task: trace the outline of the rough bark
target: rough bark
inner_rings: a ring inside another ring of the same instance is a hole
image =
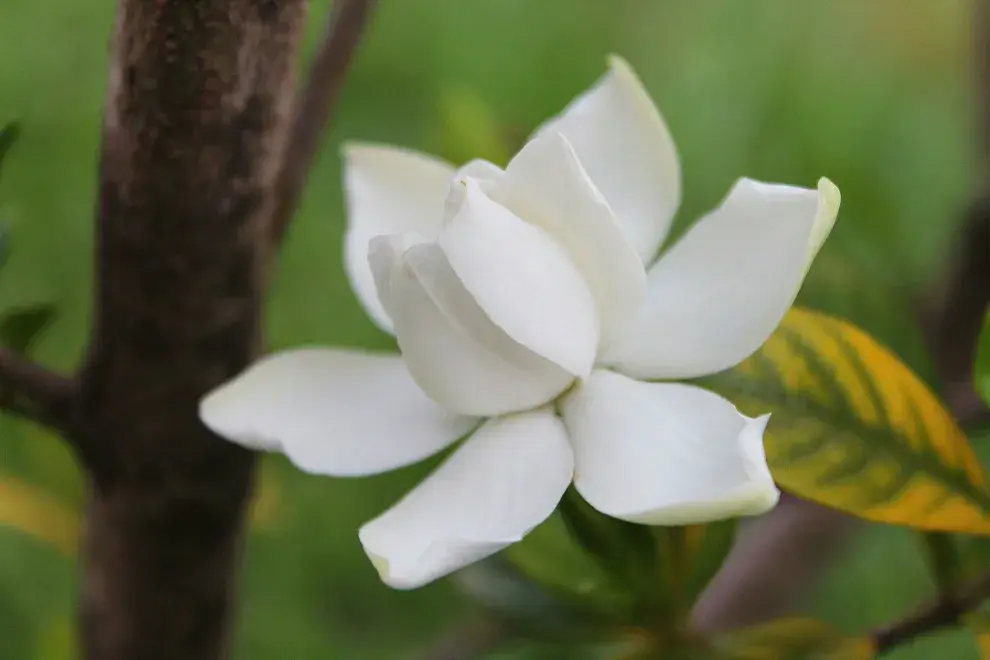
[[[244,368],[258,349],[266,247],[264,214],[291,116],[292,76],[308,0],[120,0],[114,35],[101,160],[97,229],[97,269],[93,335],[81,381],[76,413],[86,431],[77,441],[92,479],[82,556],[80,607],[83,656],[89,660],[214,660],[225,656],[242,519],[252,484],[255,456],[208,433],[196,415],[200,396]]]

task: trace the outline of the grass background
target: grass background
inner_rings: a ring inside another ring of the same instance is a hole
[[[340,261],[342,218],[339,145],[349,139],[390,142],[430,151],[458,161],[479,155],[503,162],[530,130],[602,74],[607,53],[620,53],[636,67],[667,119],[682,155],[686,189],[678,229],[718,201],[738,175],[810,186],[825,174],[844,191],[841,218],[810,275],[801,302],[848,317],[880,338],[923,374],[929,371],[910,309],[936,282],[957,223],[980,174],[974,156],[970,2],[963,0],[706,0],[385,0],[355,64],[333,129],[327,138],[277,273],[268,322],[276,346],[310,343],[386,348],[392,342],[364,318],[346,283]],[[109,0],[1,0],[0,5],[0,120],[19,118],[25,130],[0,179],[0,214],[13,231],[14,253],[0,280],[0,309],[41,301],[57,304],[61,317],[38,348],[42,361],[67,369],[81,356],[88,325],[95,170],[113,3]],[[413,657],[423,644],[472,612],[449,582],[402,594],[383,587],[360,551],[355,530],[430,468],[429,464],[362,481],[308,478],[275,457],[264,464],[263,486],[246,561],[237,659],[372,659]],[[0,589],[0,657],[51,660],[72,658],[72,608],[75,574],[71,540],[85,486],[65,450],[40,429],[0,419]],[[825,581],[808,608],[850,630],[879,623],[904,611],[931,590],[915,541],[903,530],[875,527],[868,530]],[[949,634],[891,656],[904,660],[938,657],[951,660],[977,657],[967,634]],[[329,4],[314,0],[308,47],[314,43]]]

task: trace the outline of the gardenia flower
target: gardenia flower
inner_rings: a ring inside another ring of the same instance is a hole
[[[504,169],[478,159],[458,169],[432,157],[386,146],[350,145],[345,150],[345,183],[349,214],[344,263],[355,293],[376,324],[396,337],[402,356],[331,348],[302,348],[267,356],[202,400],[201,418],[217,434],[253,449],[282,452],[304,472],[341,476],[372,475],[415,463],[466,438],[434,472],[389,510],[360,528],[359,540],[385,582],[395,588],[416,588],[516,542],[552,514],[571,482],[590,505],[608,516],[649,525],[682,525],[763,513],[780,497],[765,460],[762,437],[768,416],[750,419],[714,392],[674,381],[725,371],[757,350],[781,321],[837,214],[840,193],[824,178],[816,190],[739,179],[722,203],[652,264],[680,201],[681,176],[677,154],[665,123],[630,66],[614,57],[608,74],[540,129]]]

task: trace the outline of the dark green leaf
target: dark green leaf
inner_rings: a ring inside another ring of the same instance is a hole
[[[454,579],[463,591],[519,633],[536,639],[572,641],[580,639],[594,639],[604,636],[605,625],[571,603],[544,590],[535,582],[506,561],[497,557],[468,567],[457,573]]]
[[[635,594],[640,605],[653,610],[659,603],[662,587],[659,573],[660,555],[658,540],[649,527],[630,523],[606,516],[588,505],[572,486],[560,503],[559,510],[568,529],[574,538],[599,564],[620,585],[631,594]]]
[[[0,318],[0,345],[17,353],[27,353],[41,333],[53,322],[56,316],[56,310],[51,305],[39,305],[20,308],[9,311]]]
[[[20,124],[16,122],[9,122],[0,129],[0,165],[1,167],[6,156],[18,138],[20,133]]]

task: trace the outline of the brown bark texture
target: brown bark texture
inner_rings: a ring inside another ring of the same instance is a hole
[[[246,367],[259,345],[264,255],[265,210],[291,113],[292,75],[306,12],[307,0],[120,0],[114,34],[99,179],[95,301],[91,345],[79,379],[80,393],[74,418],[82,458],[91,478],[81,565],[80,615],[83,656],[91,660],[214,660],[225,656],[242,520],[250,492],[255,459],[251,453],[211,435],[196,417],[199,397]]]

